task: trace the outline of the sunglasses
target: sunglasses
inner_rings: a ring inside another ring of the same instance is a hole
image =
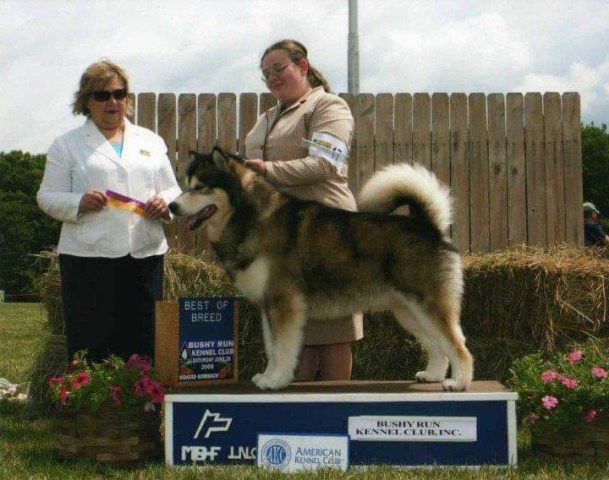
[[[273,64],[270,69],[271,70],[262,70],[262,75],[261,79],[263,83],[268,83],[268,81],[271,75],[275,75],[275,76],[279,75],[287,68],[289,64]]]
[[[123,88],[110,91],[104,91],[106,90],[95,91],[90,94],[91,98],[97,101],[102,102],[108,101],[112,96],[115,100],[119,101],[125,98],[128,94],[127,89]]]

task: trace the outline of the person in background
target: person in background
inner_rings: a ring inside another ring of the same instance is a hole
[[[126,358],[135,353],[154,356],[154,302],[162,298],[163,278],[163,256],[168,248],[161,222],[171,220],[167,205],[181,193],[168,158],[164,141],[153,132],[132,124],[126,117],[133,112],[127,75],[123,68],[105,59],[90,65],[81,76],[79,88],[74,97],[73,114],[87,117],[83,125],[55,139],[48,151],[44,176],[37,195],[38,204],[45,213],[63,222],[58,247],[64,320],[69,357],[79,350],[87,349],[89,360],[98,361],[113,353]],[[111,199],[119,200],[113,204],[123,208],[110,208]],[[108,191],[117,192],[112,198]]]
[[[609,236],[604,231],[599,221],[600,212],[593,203],[589,202],[583,203],[584,221],[584,230],[585,246],[589,247],[594,246],[604,246],[609,245]]]
[[[302,200],[312,200],[334,208],[356,211],[356,203],[347,181],[347,158],[353,133],[354,121],[348,106],[340,97],[332,94],[322,74],[312,66],[307,57],[307,49],[299,42],[287,39],[274,43],[265,50],[261,59],[262,80],[274,97],[278,100],[278,104],[263,114],[246,137],[245,165],[264,177],[281,191]],[[311,318],[307,321],[299,366],[296,373],[296,381],[313,381],[318,374],[320,380],[347,380],[351,377],[352,363],[351,342],[363,338],[363,321],[361,313],[356,315],[331,321],[321,321]],[[308,141],[324,141],[345,153],[344,157],[337,158],[312,148]]]

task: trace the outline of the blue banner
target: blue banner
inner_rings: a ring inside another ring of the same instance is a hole
[[[235,298],[229,297],[208,297],[204,298],[179,298],[179,371],[178,378],[179,382],[225,379],[233,377],[233,367],[235,363],[234,326]]]
[[[387,402],[370,400],[366,402],[204,402],[169,402],[168,407],[172,408],[172,423],[167,434],[172,436],[173,464],[211,463],[220,464],[255,463],[257,452],[257,434],[262,433],[301,435],[348,435],[349,423],[370,418],[383,418],[377,422],[380,428],[359,428],[360,433],[368,434],[367,438],[357,440],[352,434],[349,444],[350,465],[372,465],[377,464],[400,465],[509,465],[508,437],[516,432],[508,432],[507,401],[479,401]],[[459,439],[453,430],[445,429],[440,425],[453,423],[458,426],[460,420],[468,420],[464,425],[476,425],[466,438]],[[390,441],[391,432],[405,437]],[[421,439],[407,438],[407,434],[422,435]],[[413,422],[402,420],[421,417],[421,421]]]

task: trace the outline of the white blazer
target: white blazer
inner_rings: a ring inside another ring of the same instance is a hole
[[[130,254],[136,259],[165,253],[168,247],[160,220],[148,220],[134,213],[110,207],[105,207],[100,211],[78,215],[78,208],[81,197],[90,187],[101,191],[112,190],[144,202],[155,195],[160,195],[168,204],[181,193],[167,155],[167,150],[163,139],[147,129],[134,125],[125,118],[125,125],[122,155],[120,159],[114,149],[92,121],[88,119],[83,125],[55,139],[48,151],[44,175],[37,197],[38,204],[43,211],[52,217],[63,222],[57,253],[88,257],[101,257],[116,258]]]

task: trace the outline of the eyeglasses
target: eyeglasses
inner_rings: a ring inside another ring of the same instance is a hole
[[[102,102],[108,101],[112,96],[115,100],[119,101],[123,99],[127,96],[127,89],[123,88],[110,91],[102,90],[98,91],[95,91],[90,94],[91,98],[97,101]]]
[[[262,70],[262,75],[261,79],[263,83],[268,83],[268,81],[271,75],[275,75],[276,76],[281,74],[289,65],[290,64],[273,64],[270,68],[270,70]]]

